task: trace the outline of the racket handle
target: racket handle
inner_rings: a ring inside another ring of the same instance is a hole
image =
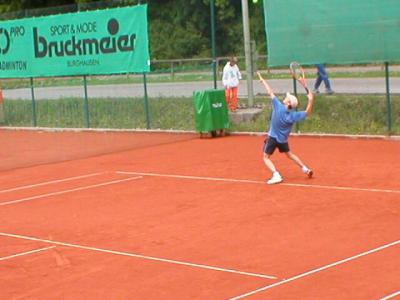
[[[309,90],[306,86],[304,88],[307,94],[309,94],[310,91]]]

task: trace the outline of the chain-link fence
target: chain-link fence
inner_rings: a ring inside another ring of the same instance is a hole
[[[206,70],[174,71],[173,75],[169,69],[164,72],[151,72],[147,74],[134,74],[107,76],[67,77],[24,79],[12,79],[3,81],[4,104],[5,116],[3,124],[7,126],[22,126],[92,128],[137,128],[194,130],[194,111],[192,95],[194,91],[213,88],[212,73],[212,69]],[[364,134],[400,134],[400,80],[395,70],[389,83],[390,93],[388,98],[384,73],[379,66],[332,68],[330,78],[335,94],[331,95],[325,94],[323,87],[316,97],[313,118],[298,126],[297,130],[303,132]],[[252,121],[232,125],[232,130],[247,131],[265,131],[268,126],[270,114],[269,100],[263,87],[258,81],[254,80],[255,105],[260,109]],[[281,97],[286,91],[294,92],[293,81],[286,70],[271,70],[264,72],[276,94]],[[242,80],[239,87],[240,108],[236,114],[248,113],[246,80]],[[305,106],[306,98],[303,91],[297,86],[300,102],[300,110]],[[306,72],[311,87],[315,79],[312,68]],[[218,88],[224,88],[218,78]]]
[[[217,80],[217,87],[222,89],[221,76],[223,67],[227,61],[228,57],[217,57],[217,79],[213,75],[213,58],[151,60],[151,72],[147,74],[129,74],[102,76],[85,76],[15,79],[7,79],[1,81],[4,97],[3,105],[4,115],[2,120],[3,126],[27,126],[73,128],[135,128],[195,130],[194,111],[192,95],[194,91],[213,88],[213,80]],[[313,118],[295,128],[301,132],[368,134],[391,134],[400,135],[400,66],[389,66],[390,81],[386,81],[385,65],[366,65],[364,66],[327,66],[335,95],[322,94],[317,94]],[[271,110],[265,89],[255,79],[254,84],[255,103],[258,108],[252,120],[232,125],[231,130],[246,131],[265,131],[268,127]],[[28,17],[137,4],[145,1],[121,1],[123,0],[64,6],[55,8],[32,10],[0,15],[0,19]],[[295,91],[295,87],[287,69],[268,69],[266,56],[253,54],[253,70],[262,70],[277,95]],[[246,113],[247,97],[246,73],[242,71],[243,78],[239,87],[240,108],[236,114]],[[312,65],[306,70],[309,86],[313,85],[315,78],[315,69]],[[298,90],[301,102],[300,109],[305,106],[305,97],[302,90]],[[239,69],[245,70],[244,57],[239,57]]]

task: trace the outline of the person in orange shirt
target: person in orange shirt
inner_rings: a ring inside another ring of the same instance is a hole
[[[233,55],[224,67],[223,72],[222,82],[225,89],[225,96],[226,100],[229,110],[233,112],[237,110],[238,104],[238,90],[239,82],[242,77],[239,69],[237,65],[237,58]]]

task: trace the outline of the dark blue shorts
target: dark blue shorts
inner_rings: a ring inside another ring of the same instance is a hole
[[[266,154],[271,155],[273,154],[276,148],[278,148],[280,153],[286,153],[290,151],[288,142],[284,143],[279,143],[276,139],[272,137],[268,137],[264,142],[264,151]]]

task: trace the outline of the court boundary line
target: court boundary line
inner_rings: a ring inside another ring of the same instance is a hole
[[[385,296],[384,297],[379,299],[380,300],[387,300],[391,299],[396,296],[400,295],[400,290],[398,291],[393,293],[389,295]]]
[[[0,190],[0,193],[5,193],[13,191],[31,188],[39,186],[49,185],[51,184],[69,181],[73,181],[72,180],[85,178],[97,176],[105,173],[103,172],[97,172],[99,173],[94,173],[83,175],[76,176],[72,177],[68,177],[63,179],[59,179],[33,184],[22,186],[11,188],[6,189],[4,190]]]
[[[70,243],[51,240],[37,238],[35,237],[0,232],[0,236],[10,237],[20,239],[46,243],[78,249],[88,250],[98,252],[111,254],[116,255],[132,257],[138,258],[146,260],[155,261],[186,266],[193,267],[197,268],[236,274],[268,279],[273,280],[277,280],[278,278],[274,276],[256,273],[242,271],[201,264],[192,263],[188,262],[169,259],[127,252],[94,247],[75,244]]]
[[[22,127],[4,126],[0,126],[0,129],[4,130],[15,131],[34,131],[57,132],[113,132],[152,133],[161,133],[184,134],[199,134],[199,132],[194,130],[184,130],[162,129],[139,129],[141,128],[132,129],[100,128],[81,128],[41,127]],[[356,134],[342,134],[320,133],[291,133],[290,136],[295,137],[330,138],[358,139],[365,140],[373,139],[395,141],[400,141],[400,135],[374,135],[362,134],[358,135]],[[228,134],[235,136],[265,136],[268,134],[265,132],[261,132],[235,131]]]
[[[48,246],[50,247],[46,247],[37,249],[24,252],[4,257],[0,257],[0,261],[5,261],[3,260],[11,259],[17,257],[23,256],[48,250],[57,247],[55,246]]]
[[[400,240],[395,241],[376,248],[369,250],[339,261],[311,270],[283,280],[270,285],[265,286],[263,287],[232,298],[229,298],[229,300],[238,300],[255,294],[272,288],[278,286],[288,283],[315,273],[334,267],[359,258],[382,250],[400,244]]]
[[[117,174],[126,175],[136,175],[158,177],[166,177],[183,179],[198,180],[218,181],[229,182],[238,182],[245,183],[262,184],[267,185],[265,181],[254,180],[240,179],[221,178],[215,177],[208,177],[185,175],[163,174],[157,173],[153,173],[122,171],[116,171]],[[292,183],[287,183],[283,182],[273,186],[279,186],[302,187],[309,188],[328,189],[333,190],[356,191],[366,192],[389,193],[400,194],[400,190],[382,189],[349,187],[339,186],[317,185],[306,184]]]
[[[98,187],[110,185],[137,179],[144,178],[141,176],[134,176],[136,177],[131,177],[123,179],[110,181],[92,185],[80,187],[72,189],[64,190],[45,194],[28,197],[9,201],[4,202],[0,202],[0,206],[4,206],[18,203],[30,201],[52,196],[64,194],[78,191],[85,190]]]

